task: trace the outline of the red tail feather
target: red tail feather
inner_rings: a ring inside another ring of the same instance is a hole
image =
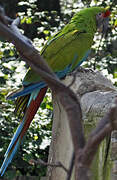
[[[25,119],[26,117],[26,122],[21,133],[21,139],[23,137],[30,124],[36,113],[45,95],[48,88],[49,87],[44,87],[46,88],[41,89],[36,99],[31,101],[31,102],[27,110],[26,109]]]

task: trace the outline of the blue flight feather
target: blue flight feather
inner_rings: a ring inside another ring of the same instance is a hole
[[[5,156],[8,155],[8,154],[12,148],[13,145],[17,139],[23,127],[25,121],[25,117],[24,117],[21,123],[18,127],[11,141],[5,154]]]
[[[9,164],[12,160],[19,146],[19,140],[18,140],[11,154],[10,155],[9,157],[8,154],[5,158],[5,159],[0,170],[1,175],[2,177],[4,173]]]
[[[33,90],[33,91],[30,96],[27,106],[28,107],[32,100],[32,99],[35,100],[38,95],[38,94],[40,90],[41,89],[37,89]]]
[[[23,96],[29,94],[33,92],[33,90],[37,89],[41,90],[39,89],[43,88],[47,86],[45,82],[41,82],[34,84],[24,88],[22,91],[18,92],[17,92],[9,97],[7,98],[12,100],[15,99],[16,97]]]

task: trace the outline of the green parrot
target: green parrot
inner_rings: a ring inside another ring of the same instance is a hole
[[[82,62],[86,60],[87,56],[89,55],[95,33],[98,29],[101,33],[105,34],[106,30],[107,30],[110,11],[106,9],[99,7],[91,7],[82,10],[74,15],[70,22],[60,31],[48,40],[44,47],[40,53],[57,76],[60,79],[64,78],[69,72],[71,72],[80,66]],[[12,93],[8,98],[13,99],[17,98],[16,101],[16,108],[15,110],[22,118],[18,127],[11,141],[5,154],[5,158],[0,170],[1,177],[4,173],[9,164],[12,160],[21,143],[23,138],[41,103],[46,93],[48,86],[41,78],[36,72],[29,68],[29,69],[23,81],[23,88],[20,90]]]

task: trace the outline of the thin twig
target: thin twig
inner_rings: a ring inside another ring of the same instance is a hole
[[[33,159],[29,161],[30,164],[34,164],[39,165],[48,166],[56,168],[57,167],[61,168],[67,173],[69,173],[68,169],[60,162],[56,162],[55,164],[51,163],[44,162],[43,160],[39,159],[35,160]]]

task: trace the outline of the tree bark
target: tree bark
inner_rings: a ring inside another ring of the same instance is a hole
[[[76,73],[75,77],[75,82],[71,85],[72,90],[76,93],[78,98],[80,99],[83,115],[84,127],[86,136],[88,135],[90,131],[94,128],[97,123],[104,115],[108,110],[111,107],[113,99],[117,96],[117,92],[111,82],[98,72],[88,71],[82,70],[84,71],[79,72],[75,72]],[[71,159],[73,151],[73,147],[72,143],[71,136],[68,124],[66,112],[63,109],[61,105],[56,98],[57,97],[53,94],[54,113],[53,122],[52,135],[52,139],[49,154],[49,160],[48,158],[49,163],[55,163],[59,161],[60,161],[68,170]],[[92,165],[92,172],[91,176],[96,180],[96,179],[101,180],[103,171],[102,173],[104,158],[104,154],[106,148],[106,144],[107,143],[103,142],[99,149],[95,158]],[[61,180],[59,179],[65,180],[67,176],[66,172],[61,168],[54,168],[50,167],[48,168],[47,177],[45,177],[49,180]],[[73,75],[68,76],[64,81],[65,84],[68,85],[71,83],[74,77],[74,72],[73,74]],[[106,179],[110,180],[110,165],[108,168],[107,166],[108,172],[106,175]],[[72,173],[72,180],[74,180],[74,173]]]

